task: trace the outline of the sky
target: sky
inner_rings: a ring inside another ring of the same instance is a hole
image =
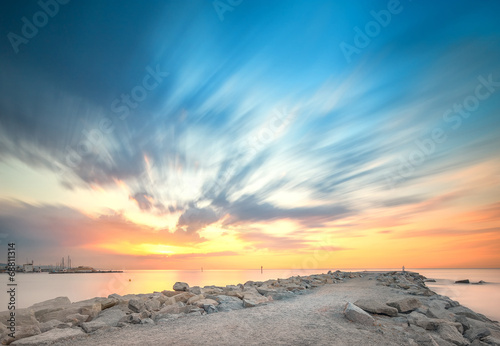
[[[298,268],[494,268],[500,267],[500,36],[499,1],[396,1],[194,0],[186,1],[8,0],[0,3],[0,245],[6,253],[8,241],[16,244],[18,263],[34,260],[35,265],[54,264],[69,255],[74,266],[85,265],[108,269],[204,269]]]

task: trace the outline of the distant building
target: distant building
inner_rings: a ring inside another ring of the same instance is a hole
[[[33,263],[29,263],[31,264],[24,264],[23,267],[23,272],[31,272],[35,271],[33,269]]]

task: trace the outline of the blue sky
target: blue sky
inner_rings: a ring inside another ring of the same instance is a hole
[[[35,244],[35,234],[51,239],[57,234],[56,249],[89,258],[102,239],[86,243],[70,241],[76,235],[56,229],[65,222],[55,222],[39,231],[35,225],[40,219],[87,218],[98,228],[104,218],[115,217],[118,223],[132,224],[140,230],[130,230],[130,240],[146,228],[152,232],[149,244],[182,246],[176,253],[202,253],[209,256],[229,250],[209,245],[224,234],[242,247],[236,252],[243,258],[254,250],[272,254],[314,249],[315,234],[333,235],[327,246],[346,251],[345,263],[366,245],[350,237],[364,232],[364,238],[387,244],[387,239],[378,239],[382,227],[397,238],[418,228],[432,233],[446,224],[445,218],[422,225],[415,221],[422,204],[438,202],[449,214],[499,208],[499,133],[500,29],[497,18],[500,6],[496,1],[471,2],[389,1],[354,2],[340,1],[246,1],[191,1],[72,1],[61,5],[32,38],[23,37],[23,17],[32,23],[41,6],[35,1],[3,1],[0,13],[0,73],[0,196],[2,207],[0,231],[26,244],[25,249],[43,262],[52,262],[49,246]],[[388,13],[395,9],[384,27],[380,25],[368,44],[347,57],[341,44],[355,47],[358,29],[366,35],[375,13]],[[478,239],[498,234],[496,221],[485,224],[473,219],[465,228],[479,232]],[[126,245],[108,246],[109,255],[127,256]],[[474,110],[460,114],[454,107],[469,100]],[[388,223],[362,221],[378,213],[386,215]],[[485,265],[500,264],[498,256],[482,258]],[[451,236],[465,230],[455,223],[448,229]],[[12,44],[13,34],[25,38],[22,44]],[[487,174],[481,181],[472,179],[476,171]],[[394,220],[403,220],[404,227],[390,226]],[[479,100],[475,93],[479,86],[484,97]],[[25,215],[37,215],[34,225]],[[274,222],[291,223],[274,228]],[[255,241],[256,234],[269,241]],[[220,5],[231,9],[221,14]],[[145,266],[162,267],[148,262]]]

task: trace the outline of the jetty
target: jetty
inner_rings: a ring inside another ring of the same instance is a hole
[[[56,269],[49,272],[49,274],[79,274],[98,273],[123,273],[123,271],[119,270],[98,270],[91,267],[85,266],[79,266],[75,268],[70,268]]]

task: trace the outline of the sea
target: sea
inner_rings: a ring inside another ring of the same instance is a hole
[[[62,296],[66,296],[73,302],[79,301],[96,297],[106,297],[111,294],[116,293],[121,295],[130,294],[149,293],[165,290],[172,290],[173,284],[178,281],[186,282],[191,286],[200,286],[213,285],[222,286],[243,283],[250,281],[264,281],[269,279],[286,278],[293,276],[326,273],[330,270],[337,270],[357,272],[364,271],[383,271],[402,270],[389,268],[375,269],[334,268],[330,269],[264,270],[213,270],[127,270],[122,273],[55,274],[41,273],[16,273],[15,280],[16,285],[15,303],[16,309],[25,308],[39,302]],[[428,269],[409,268],[405,270],[417,272],[436,281],[427,283],[428,287],[439,294],[447,296],[463,305],[496,321],[500,321],[500,269]],[[7,310],[10,297],[6,290],[14,286],[7,286],[10,277],[6,274],[0,274],[0,311]],[[456,280],[469,279],[471,283],[476,283],[482,280],[486,284],[455,284]]]

